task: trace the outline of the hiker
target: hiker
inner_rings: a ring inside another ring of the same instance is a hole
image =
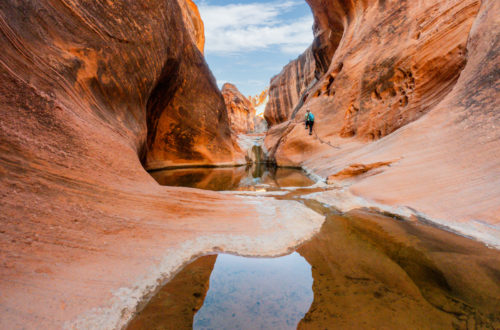
[[[309,135],[312,135],[312,131],[314,124],[314,116],[310,111],[309,109],[308,109],[305,116],[305,126],[306,130],[309,126]]]

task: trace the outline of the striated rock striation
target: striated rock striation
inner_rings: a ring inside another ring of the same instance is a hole
[[[62,1],[56,0],[22,1],[9,0],[0,2],[0,37],[2,48],[0,56],[0,232],[0,329],[122,328],[146,299],[185,262],[196,255],[216,250],[247,254],[278,254],[311,235],[322,223],[322,217],[294,202],[285,203],[274,201],[261,205],[259,198],[246,198],[185,188],[159,186],[144,169],[183,164],[234,162],[234,148],[223,99],[193,37],[190,25],[183,14],[184,1]]]
[[[253,132],[255,127],[256,110],[252,102],[248,98],[241,94],[235,85],[229,83],[225,83],[222,88],[222,92],[228,113],[231,127],[236,134]]]
[[[315,38],[312,48],[318,81],[310,90],[303,106],[298,108],[296,117],[270,128],[265,145],[279,165],[304,166],[325,178],[329,176],[340,185],[350,184],[349,192],[363,200],[358,206],[389,206],[396,214],[401,208],[460,232],[494,244],[500,244],[500,184],[500,160],[492,155],[500,154],[500,100],[498,86],[500,78],[499,63],[500,24],[497,19],[500,9],[499,1],[446,1],[438,2],[384,1],[330,1],[308,0],[315,17]],[[312,138],[305,134],[303,119],[306,108],[310,108],[317,117]],[[373,171],[357,171],[363,175],[337,175],[349,172],[354,168],[369,168],[372,164],[394,162]],[[269,104],[287,98],[287,92],[277,95],[270,92]],[[295,88],[297,83],[292,81],[289,88]]]
[[[306,93],[315,81],[315,72],[316,66],[311,46],[306,51],[295,60],[286,65],[280,73],[271,79],[268,95],[269,99],[264,112],[264,116],[269,126],[272,126],[288,120],[293,117],[294,111],[302,105],[306,97]]]

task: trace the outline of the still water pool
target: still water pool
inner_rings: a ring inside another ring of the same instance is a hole
[[[297,253],[293,253],[287,256],[272,259],[268,258],[247,258],[223,254],[218,255],[210,279],[209,289],[206,295],[203,306],[195,315],[193,324],[195,329],[218,329],[225,328],[238,329],[247,328],[251,325],[255,329],[277,329],[294,328],[307,312],[313,300],[311,267],[304,258]]]
[[[226,190],[258,190],[260,189],[273,190],[286,187],[306,187],[315,183],[302,170],[290,168],[278,168],[271,165],[262,164],[256,165],[249,166],[218,168],[194,168],[167,170],[151,172],[151,174],[159,184],[167,186],[180,186],[219,191]]]
[[[248,258],[224,254],[201,256],[187,265],[159,291],[129,325],[129,329],[380,329],[500,329],[500,252],[480,243],[420,222],[403,221],[362,209],[343,214],[312,200],[305,200],[295,191],[288,191],[281,199],[295,200],[325,215],[326,219],[319,233],[308,241],[294,248],[294,252],[289,255],[276,258]],[[232,169],[232,174],[225,169],[221,173],[192,171],[190,186],[240,190],[265,189],[277,190],[288,185],[299,186],[297,178],[305,176],[301,171],[279,172],[262,171],[255,178],[251,170]],[[163,174],[156,179],[189,176],[189,169],[181,174],[177,173]],[[306,177],[300,190],[302,195],[317,188],[307,188],[312,182]],[[220,173],[225,179],[216,178]]]

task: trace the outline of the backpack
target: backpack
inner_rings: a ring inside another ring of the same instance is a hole
[[[314,116],[310,111],[308,118],[309,121],[314,122]]]

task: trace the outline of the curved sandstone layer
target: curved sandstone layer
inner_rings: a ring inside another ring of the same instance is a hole
[[[315,81],[315,62],[311,46],[306,51],[295,60],[286,65],[280,73],[271,79],[268,95],[269,95],[269,100],[265,108],[264,116],[269,126],[272,126],[293,118],[294,109],[305,99],[307,90]]]
[[[249,133],[254,131],[255,125],[256,110],[252,102],[248,98],[241,94],[235,85],[229,83],[225,83],[222,88],[222,92],[228,113],[231,128],[232,128],[235,133]]]
[[[144,169],[139,158],[149,167],[188,162],[233,162],[233,146],[223,99],[183,18],[180,5],[175,1],[63,1],[57,0],[19,1],[0,1],[0,37],[2,48],[0,55],[0,256],[0,327],[6,329],[33,328],[118,328],[124,325],[141,302],[145,300],[185,262],[195,255],[215,250],[230,251],[243,254],[278,254],[312,234],[323,223],[321,217],[297,203],[270,201],[263,206],[259,198],[245,198],[184,188],[160,187]]]
[[[391,162],[389,166],[366,172],[362,176],[336,181],[341,185],[350,185],[349,192],[364,198],[362,203],[353,203],[352,206],[389,205],[395,213],[401,207],[458,231],[500,246],[500,159],[494,156],[500,154],[500,112],[499,81],[500,3],[496,1],[463,1],[425,2],[397,1],[356,2],[332,1],[327,3],[310,0],[316,18],[321,11],[325,16],[317,26],[330,22],[331,30],[342,29],[343,36],[333,56],[327,72],[313,88],[305,104],[298,113],[297,119],[272,128],[266,139],[266,145],[280,165],[302,165],[323,176],[339,177],[355,165],[367,167],[380,162]],[[311,108],[316,117],[315,130],[313,137],[307,136],[301,122],[306,107]],[[344,17],[338,20],[339,12]]]

